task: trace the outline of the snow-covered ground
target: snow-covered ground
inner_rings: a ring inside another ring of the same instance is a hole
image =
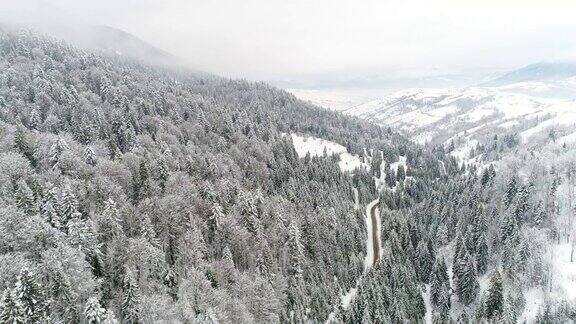
[[[362,162],[360,156],[348,153],[346,147],[334,142],[310,136],[304,136],[296,134],[290,134],[296,151],[299,157],[302,158],[309,154],[312,156],[321,156],[326,152],[327,156],[338,155],[340,158],[338,165],[343,172],[351,172],[358,168],[370,168],[369,164]]]
[[[512,84],[498,87],[472,87],[461,89],[409,89],[397,92],[380,99],[364,101],[351,98],[347,100],[338,94],[316,93],[312,90],[293,92],[296,96],[328,108],[369,120],[382,125],[391,126],[408,134],[416,142],[423,144],[431,141],[440,136],[447,138],[464,134],[468,136],[496,127],[507,129],[528,120],[536,121],[535,125],[520,134],[523,140],[554,125],[576,125],[576,100],[539,95],[546,90],[556,87],[558,83],[533,82]],[[576,80],[563,82],[572,86],[575,91],[572,98],[576,98]],[[331,103],[336,100],[338,104]]]
[[[430,297],[430,285],[426,284],[428,285],[425,285],[425,289],[422,293],[422,295],[425,305],[426,312],[425,313],[424,319],[424,323],[428,324],[432,324],[432,307]]]
[[[371,100],[371,98],[355,95],[340,93],[331,91],[327,91],[303,89],[286,89],[286,90],[302,100],[307,101],[318,106],[337,111],[342,111],[367,102]]]
[[[390,164],[390,168],[394,171],[395,175],[397,175],[398,168],[401,164],[406,172],[407,168],[407,157],[405,156],[399,156],[399,160],[398,162],[394,162]]]
[[[576,250],[574,254],[573,262],[571,262],[571,256],[572,248],[569,243],[564,243],[552,247],[552,262],[554,270],[553,286],[553,290],[562,296],[569,300],[576,300]]]

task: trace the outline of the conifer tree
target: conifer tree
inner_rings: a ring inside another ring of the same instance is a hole
[[[120,236],[123,232],[121,224],[120,225],[121,220],[120,213],[117,207],[116,203],[113,199],[109,198],[105,203],[104,208],[101,215],[97,220],[98,233],[100,240],[104,241],[108,241],[115,237]]]
[[[430,289],[431,301],[432,305],[436,307],[440,312],[444,312],[449,310],[451,306],[450,293],[450,284],[446,264],[443,259],[437,258],[435,261],[430,280]]]
[[[434,260],[429,249],[429,245],[422,239],[418,244],[416,251],[416,262],[418,275],[421,281],[428,284],[430,276],[434,263],[433,265]]]
[[[396,176],[393,170],[389,167],[386,169],[385,175],[386,173],[385,181],[388,186],[388,187],[393,188],[396,186]]]
[[[475,256],[476,266],[478,274],[484,274],[488,268],[489,256],[488,246],[486,241],[485,234],[481,234],[480,238],[478,239],[478,243],[476,247],[476,252]]]
[[[74,304],[72,288],[69,280],[62,270],[54,272],[49,288],[50,288],[51,303],[50,307],[54,313],[58,314],[62,318],[68,321],[77,321],[78,317],[77,310]]]
[[[79,219],[81,216],[77,209],[78,203],[76,197],[68,185],[62,191],[60,200],[59,205],[59,211],[58,213],[60,217],[60,223],[67,232],[68,228],[68,222],[74,219]]]
[[[116,318],[115,314],[114,313],[111,309],[108,309],[104,315],[103,319],[101,323],[102,324],[118,324],[119,322]]]
[[[396,177],[399,182],[400,182],[404,181],[406,177],[406,174],[404,166],[401,164],[398,166],[397,173]]]
[[[96,155],[94,151],[90,146],[86,146],[85,150],[84,151],[84,159],[87,164],[91,166],[95,166],[97,162],[97,160]]]
[[[508,182],[504,198],[504,203],[506,207],[510,206],[517,193],[518,189],[517,177],[514,175]]]
[[[518,322],[517,317],[518,317],[517,312],[514,306],[509,297],[511,296],[507,296],[504,301],[504,304],[502,313],[500,323],[505,324],[515,324]],[[536,321],[536,323],[542,323],[537,321]],[[540,314],[537,317],[538,320],[538,317]]]
[[[0,301],[0,323],[8,323],[13,324],[26,323],[27,319],[20,304],[18,300],[10,289],[5,289],[5,290]]]
[[[127,269],[126,273],[123,280],[123,300],[121,306],[122,319],[123,323],[134,324],[140,322],[140,294],[138,285],[136,279],[133,274],[131,270]]]
[[[296,223],[292,222],[289,228],[289,236],[288,243],[290,258],[290,272],[292,276],[298,277],[302,277],[304,258],[304,250],[303,246],[301,242],[300,231]]]
[[[210,221],[212,229],[213,233],[214,232],[218,229],[220,225],[220,221],[225,217],[224,212],[222,207],[219,203],[215,202],[212,205],[211,210]]]
[[[85,305],[84,312],[85,319],[88,324],[100,324],[104,322],[106,311],[105,309],[101,307],[99,300],[95,297],[90,297],[87,301]]]
[[[505,242],[508,238],[516,236],[516,235],[518,231],[518,224],[517,219],[513,213],[509,212],[505,212],[503,222],[501,226],[501,240]]]
[[[51,148],[49,153],[50,157],[50,162],[53,168],[56,168],[60,159],[61,154],[65,151],[69,149],[67,144],[63,139],[59,137],[55,142]]]
[[[21,210],[30,215],[37,211],[36,205],[34,199],[34,195],[32,191],[24,180],[18,181],[16,190],[14,194],[14,199],[16,204]]]
[[[460,274],[456,274],[456,291],[460,300],[464,305],[468,305],[474,301],[479,291],[479,285],[475,270],[473,261],[469,253],[467,251],[463,260]]]
[[[35,167],[37,166],[36,150],[36,146],[31,137],[27,134],[25,132],[23,128],[19,127],[15,133],[14,142],[15,146],[18,150],[21,153],[27,158],[32,166]]]
[[[59,213],[58,215],[58,210],[59,206],[57,198],[57,192],[56,188],[55,188],[50,185],[49,184],[47,188],[44,192],[41,209],[41,215],[45,221],[46,221],[54,227],[61,230],[61,219]]]
[[[490,285],[488,289],[488,294],[485,302],[484,309],[486,317],[490,319],[494,317],[498,316],[502,313],[503,309],[504,300],[503,299],[503,293],[502,280],[500,274],[497,269],[492,275],[490,281]]]
[[[23,268],[17,278],[17,281],[13,291],[14,302],[20,309],[20,310],[27,322],[37,323],[45,319],[47,314],[47,301],[45,295],[45,293],[37,282],[33,273],[27,268]]]

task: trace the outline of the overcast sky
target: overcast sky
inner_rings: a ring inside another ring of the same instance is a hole
[[[430,70],[435,69],[448,72],[467,68],[488,67],[516,67],[542,60],[574,58],[576,51],[576,0],[483,0],[479,1],[459,0],[206,0],[43,0],[65,10],[69,14],[91,22],[118,27],[139,37],[190,62],[194,67],[221,75],[265,80],[278,79],[295,79],[312,75],[325,74]]]

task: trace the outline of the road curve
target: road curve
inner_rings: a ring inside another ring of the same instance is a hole
[[[372,237],[373,259],[372,266],[375,266],[379,262],[380,258],[380,244],[379,229],[380,231],[378,217],[379,217],[378,212],[379,202],[377,202],[370,208],[370,214],[372,225],[372,231],[371,235]]]

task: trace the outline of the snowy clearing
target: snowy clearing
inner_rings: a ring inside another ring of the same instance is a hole
[[[336,154],[341,158],[338,164],[340,168],[343,172],[351,172],[359,168],[369,168],[369,164],[361,161],[363,160],[359,156],[348,153],[346,147],[334,142],[310,136],[303,136],[296,134],[290,134],[296,151],[299,157],[302,158],[309,154],[312,156],[322,156],[325,152],[329,156]]]

